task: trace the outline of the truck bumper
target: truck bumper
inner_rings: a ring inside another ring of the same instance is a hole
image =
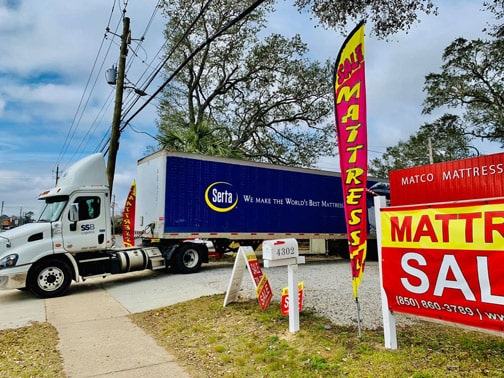
[[[26,284],[27,274],[26,267],[20,268],[9,268],[0,270],[0,290],[15,289],[25,288]]]

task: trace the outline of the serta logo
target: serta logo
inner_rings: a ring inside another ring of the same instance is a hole
[[[228,212],[235,208],[238,202],[238,198],[237,194],[232,192],[232,185],[227,182],[215,182],[208,186],[205,192],[205,201],[208,206],[213,210],[217,212]]]

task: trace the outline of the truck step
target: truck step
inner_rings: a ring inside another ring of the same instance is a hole
[[[149,269],[154,270],[158,270],[165,269],[166,267],[166,262],[159,249],[155,247],[150,247],[146,248],[142,248],[147,255],[149,260],[148,267]]]

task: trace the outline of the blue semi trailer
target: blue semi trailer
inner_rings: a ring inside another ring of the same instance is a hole
[[[348,256],[346,228],[341,180],[340,174],[335,172],[289,167],[248,161],[171,152],[163,150],[139,160],[137,172],[137,182],[136,233],[142,235],[144,245],[154,245],[169,254],[189,239],[207,240],[212,242],[217,253],[221,255],[240,244],[256,247],[265,239],[292,238],[306,240],[321,239],[327,241],[327,249],[344,257]],[[375,189],[371,193],[387,194],[388,185],[382,180],[370,179],[367,186]],[[375,240],[374,227],[371,221],[369,229],[370,238]],[[370,193],[369,208],[373,204]]]

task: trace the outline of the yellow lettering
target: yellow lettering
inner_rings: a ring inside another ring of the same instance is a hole
[[[337,102],[338,104],[341,103],[343,97],[345,102],[348,102],[351,98],[355,96],[356,100],[360,98],[360,82],[358,82],[351,88],[348,86],[342,87],[338,95]]]
[[[347,175],[345,180],[345,184],[349,185],[353,183],[357,185],[362,183],[362,181],[358,178],[364,174],[364,170],[361,168],[350,168],[352,169],[347,169],[346,172]]]
[[[357,225],[361,223],[361,221],[362,209],[355,209],[351,211],[350,215],[350,219],[348,220],[348,224],[351,225]]]
[[[362,259],[357,259],[364,261],[366,256],[367,243],[365,239],[362,244],[357,247],[354,251],[350,251],[350,259],[352,259],[356,256],[363,252],[363,256]],[[360,270],[360,267],[359,268]]]
[[[356,140],[359,133],[358,130],[361,126],[361,124],[360,123],[355,125],[349,126],[346,127],[346,131],[349,131],[348,138],[347,136],[347,141],[348,143],[352,143]]]
[[[364,190],[363,188],[350,188],[346,197],[346,204],[354,205],[358,205],[359,203],[359,199],[362,198],[362,194]]]
[[[364,145],[355,145],[357,146],[347,147],[346,150],[347,152],[351,152],[350,158],[348,159],[348,163],[355,163],[357,159],[357,151],[364,148]]]
[[[349,118],[354,121],[358,120],[359,118],[359,110],[360,106],[357,104],[352,104],[354,105],[350,105],[347,110],[347,114],[340,118],[342,123],[347,123],[347,122]]]
[[[349,244],[351,246],[355,246],[359,245],[361,240],[360,235],[360,230],[355,230],[350,233],[350,237]]]

